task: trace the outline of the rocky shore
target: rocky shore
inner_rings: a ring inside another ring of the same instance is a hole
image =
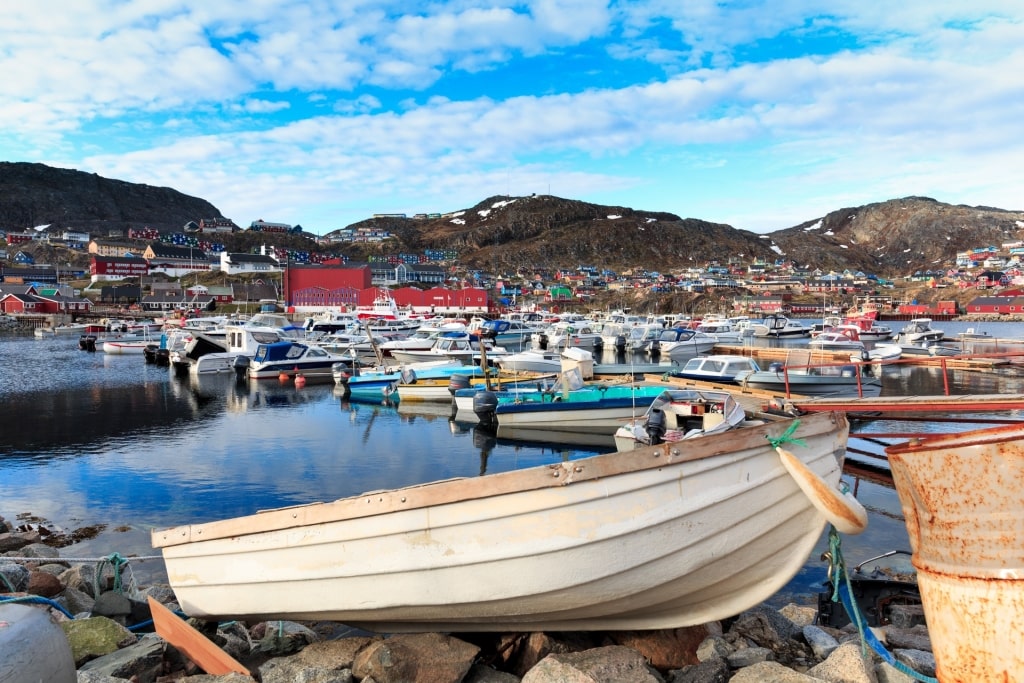
[[[176,647],[152,631],[147,596],[177,611],[173,592],[168,585],[132,586],[130,571],[119,557],[97,562],[63,561],[57,549],[43,543],[38,530],[15,531],[0,518],[0,607],[14,602],[45,611],[65,634],[79,682],[100,683],[185,681],[189,683],[261,681],[265,683],[400,683],[540,683],[571,682],[704,683],[708,682],[765,683],[906,683],[914,679],[864,647],[854,626],[838,629],[815,625],[817,609],[793,604],[779,610],[762,605],[725,622],[650,632],[610,632],[465,634],[429,633],[384,636],[357,631],[337,623],[260,622],[220,624],[189,621],[250,673],[206,674]],[[934,677],[934,659],[920,607],[907,607],[892,624],[875,630],[900,664]],[[5,647],[33,648],[32,639],[5,644],[0,628],[0,680],[24,680],[5,676],[3,660],[21,661]]]

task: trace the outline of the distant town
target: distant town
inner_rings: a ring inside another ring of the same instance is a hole
[[[731,258],[683,267],[671,273],[634,269],[619,272],[591,265],[510,273],[495,273],[461,267],[457,250],[386,253],[390,232],[372,227],[348,228],[322,238],[304,233],[300,227],[256,219],[244,230],[228,219],[218,218],[186,223],[181,232],[167,233],[144,227],[98,236],[70,230],[55,233],[40,229],[0,232],[0,313],[82,313],[98,302],[129,302],[142,310],[163,311],[178,308],[207,308],[239,302],[271,299],[291,308],[349,308],[370,303],[379,288],[391,288],[397,305],[452,313],[467,312],[468,297],[451,293],[471,289],[473,313],[495,312],[513,307],[571,308],[613,291],[626,295],[679,293],[700,294],[734,312],[753,315],[819,313],[833,302],[870,297],[883,308],[906,315],[1024,315],[1024,271],[1021,267],[1024,242],[980,246],[957,254],[955,261],[935,269],[908,273],[897,281],[858,271],[827,272],[800,266],[780,255],[776,260]],[[307,250],[263,244],[256,253],[231,253],[222,236],[246,231],[266,234],[270,243],[274,234],[302,235],[311,243]],[[929,304],[895,300],[892,292],[898,285],[978,294],[962,305],[963,295]],[[63,263],[39,263],[29,247],[41,244],[88,256],[88,270]],[[347,243],[380,243],[381,253],[361,263],[350,261],[337,246]],[[222,272],[225,285],[201,285],[195,275]],[[247,283],[226,283],[227,276],[249,275]],[[66,283],[88,281],[86,288],[72,288]],[[440,214],[419,214],[412,218],[439,218]]]

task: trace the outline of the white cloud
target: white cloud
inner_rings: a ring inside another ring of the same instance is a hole
[[[551,193],[698,217],[754,229],[787,227],[844,206],[919,193],[946,201],[1019,208],[1019,122],[1024,114],[1024,26],[1010,1],[906,3],[897,8],[838,0],[822,15],[820,2],[793,0],[726,5],[711,1],[611,3],[592,0],[402,5],[375,1],[226,0],[221,2],[91,0],[70,4],[59,13],[19,3],[0,12],[0,63],[6,82],[0,93],[0,147],[9,159],[45,161],[133,181],[172,186],[208,199],[235,218],[276,213],[283,222],[349,221],[374,212],[379,201],[399,202],[410,212],[457,209],[496,194]],[[828,32],[845,37],[840,49],[799,55],[758,53],[760,43],[797,44]],[[623,61],[603,63],[610,84],[598,87],[568,69],[603,52]],[[460,79],[492,79],[494,93],[457,89]],[[664,67],[633,78],[623,75],[639,61]],[[538,66],[566,68],[565,77],[548,79]],[[529,92],[535,76],[545,84]]]

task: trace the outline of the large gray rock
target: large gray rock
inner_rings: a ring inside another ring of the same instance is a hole
[[[21,565],[13,562],[5,562],[0,558],[0,591],[7,592],[25,592],[28,586],[30,577],[30,573],[28,569]]]
[[[826,660],[807,671],[808,675],[818,679],[832,683],[877,683],[874,671],[874,664],[869,655],[865,658],[859,643],[851,641],[841,644]]]
[[[729,679],[731,671],[724,658],[714,657],[693,665],[671,672],[670,683],[726,683]]]
[[[824,660],[833,653],[840,644],[835,638],[819,627],[812,625],[808,625],[803,627],[803,634],[804,638],[810,646],[816,657],[820,660]]]
[[[726,659],[734,650],[733,646],[728,643],[723,636],[709,636],[697,647],[696,656],[699,662],[703,662],[713,659]]]
[[[40,539],[40,534],[36,531],[28,532],[8,532],[0,533],[0,553],[5,553],[19,551],[19,556],[29,557],[29,555],[20,555],[20,551],[27,546],[33,543],[38,543]]]
[[[763,647],[739,648],[727,656],[726,660],[730,668],[737,669],[747,667],[760,662],[770,661],[774,659],[774,655],[771,649]]]
[[[396,635],[388,639],[371,642],[356,655],[352,673],[361,680],[371,676],[376,683],[402,683],[415,680],[419,683],[460,683],[470,669],[479,650],[478,646],[438,633]]]
[[[912,649],[893,649],[893,655],[897,661],[919,673],[928,676],[935,677],[936,673],[936,661],[932,652],[928,651]]]
[[[662,683],[661,677],[646,661],[640,654],[628,648],[620,646],[607,646],[579,652],[554,654],[548,655],[522,678],[522,683],[599,683],[609,681],[620,683]]]
[[[79,619],[65,622],[61,625],[71,646],[73,656],[77,667],[81,668],[85,662],[114,652],[120,648],[137,642],[137,637],[122,625],[106,617],[91,617],[86,619]]]
[[[134,679],[141,683],[154,683],[158,677],[162,675],[164,667],[164,652],[166,644],[157,634],[148,634],[137,642],[87,662],[79,667],[79,671],[89,671],[125,679]],[[100,616],[93,619],[105,619]]]
[[[511,673],[499,671],[489,666],[482,664],[474,664],[465,678],[461,683],[520,683],[520,678]]]
[[[775,662],[762,662],[740,670],[730,679],[728,683],[821,683],[821,679],[815,678],[795,671]]]

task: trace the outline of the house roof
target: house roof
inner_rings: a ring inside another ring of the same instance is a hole
[[[104,256],[93,254],[91,257],[94,261],[107,263],[118,262],[135,262],[148,263],[145,259],[140,256]]]
[[[149,247],[155,257],[185,260],[207,260],[206,253],[199,248],[170,245],[158,242],[152,242]]]
[[[236,265],[244,263],[279,265],[279,262],[271,256],[257,254],[241,253],[227,253],[224,255],[228,262]]]

